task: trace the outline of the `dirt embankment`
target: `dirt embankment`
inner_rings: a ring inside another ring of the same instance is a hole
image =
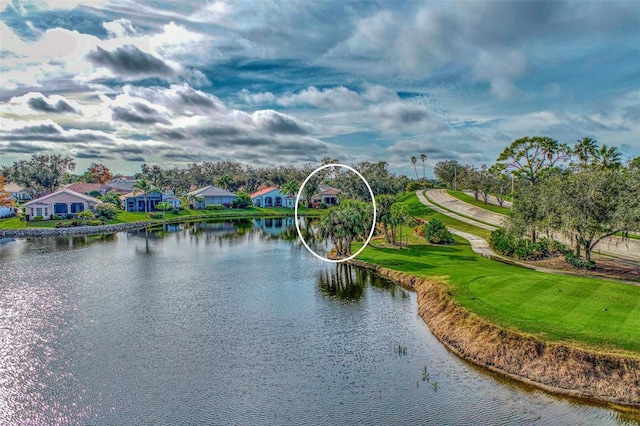
[[[419,278],[400,272],[354,260],[351,264],[374,270],[380,274],[416,291],[420,315],[437,338],[454,353],[476,364],[512,378],[553,392],[631,406],[640,406],[640,356],[594,352],[557,343],[545,342],[527,334],[502,328],[468,311],[453,300],[445,284],[438,281]]]

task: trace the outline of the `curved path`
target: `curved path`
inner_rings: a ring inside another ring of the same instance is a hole
[[[492,230],[501,225],[507,216],[477,207],[456,198],[448,194],[446,189],[435,189],[426,191],[427,198],[434,203],[443,207],[439,212],[460,220],[460,215],[466,216],[463,221],[489,230],[484,224],[489,224],[493,225]],[[594,251],[602,255],[615,257],[636,263],[640,263],[640,240],[630,239],[624,240],[618,237],[608,237],[599,243]],[[559,238],[566,244],[568,240]]]

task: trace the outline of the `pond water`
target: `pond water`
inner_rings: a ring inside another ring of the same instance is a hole
[[[0,424],[292,424],[296,425],[439,424],[624,424],[632,421],[613,410],[547,394],[484,372],[449,353],[431,334],[417,312],[416,294],[362,270],[325,263],[312,256],[299,242],[291,218],[177,225],[152,232],[139,231],[96,237],[66,237],[8,240],[0,242]]]

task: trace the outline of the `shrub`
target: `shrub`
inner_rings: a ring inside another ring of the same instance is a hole
[[[239,191],[237,194],[237,198],[233,201],[232,205],[234,208],[238,208],[242,209],[250,207],[253,203],[253,201],[248,193],[243,191]]]
[[[573,251],[568,251],[565,255],[565,261],[576,268],[592,270],[595,269],[596,265],[594,261],[585,259],[576,255]]]
[[[43,216],[34,216],[32,219],[33,222],[39,222],[43,220]]]
[[[174,208],[172,211],[172,213],[177,215],[178,214],[180,213],[180,209],[178,208]]]
[[[421,181],[410,181],[406,186],[406,192],[415,192],[416,190],[423,189],[427,187],[426,183]]]
[[[117,219],[118,210],[117,212],[117,206],[109,202],[104,202],[95,206],[96,215],[106,218],[106,220],[113,220]]]
[[[61,220],[65,219],[65,215],[54,214],[52,217],[52,220]]]
[[[76,214],[76,216],[78,219],[85,220],[93,220],[95,217],[94,213],[89,210],[85,210]]]
[[[223,205],[219,204],[210,204],[212,205],[207,205],[205,208],[205,210],[222,210],[226,208]]]
[[[423,225],[424,232],[424,236],[426,240],[433,244],[450,244],[454,242],[452,234],[447,230],[445,225],[440,221],[436,219],[433,219]]]
[[[506,230],[502,228],[492,231],[489,243],[493,250],[500,254],[522,260],[538,260],[553,255],[566,253],[568,248],[562,244],[556,241],[548,239],[541,239],[535,242],[525,239],[515,237]]]
[[[161,213],[157,213],[157,212],[155,213],[151,213],[150,216],[151,219],[161,219],[163,218],[163,214]]]
[[[84,225],[93,226],[99,226],[104,224],[104,222],[100,220],[87,220],[84,224]]]

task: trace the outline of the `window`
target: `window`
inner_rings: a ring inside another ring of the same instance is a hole
[[[44,208],[44,216],[47,217],[49,216],[48,212],[48,208]]]
[[[83,203],[72,203],[71,206],[71,213],[78,213],[84,211],[84,207]]]
[[[36,216],[42,216],[42,208],[36,208]]]
[[[67,212],[67,204],[65,203],[56,203],[58,204],[54,204],[54,214],[66,214]]]

